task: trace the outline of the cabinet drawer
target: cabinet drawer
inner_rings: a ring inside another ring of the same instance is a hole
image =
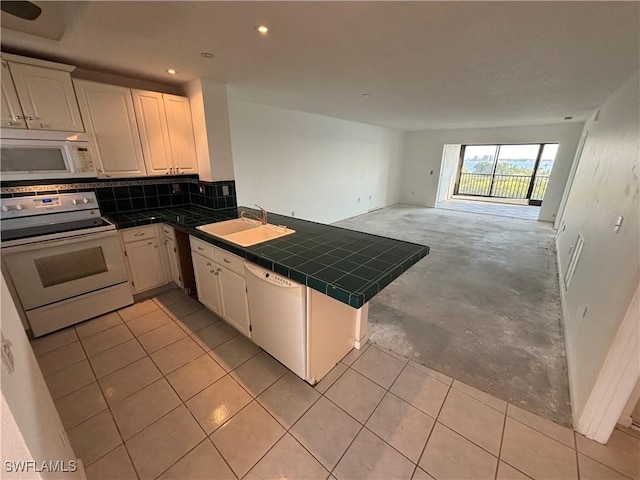
[[[162,227],[165,237],[170,239],[175,240],[174,230],[173,227],[163,224]]]
[[[198,253],[203,256],[211,260],[215,260],[214,255],[214,247],[210,244],[195,237],[190,236],[190,240],[191,250]]]
[[[224,267],[238,274],[244,278],[244,265],[245,259],[242,258],[222,249],[213,246],[214,254],[214,259],[219,265]]]
[[[151,239],[156,237],[156,230],[155,225],[149,225],[149,226],[129,228],[130,229],[121,230],[121,234],[123,242],[127,243],[135,241],[147,239]]]

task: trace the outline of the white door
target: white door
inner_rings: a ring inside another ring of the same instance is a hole
[[[222,302],[222,317],[245,335],[249,337],[251,336],[249,328],[250,324],[245,278],[226,268],[222,267],[219,272],[220,286],[220,290]]]
[[[173,166],[163,98],[162,93],[133,89],[132,94],[146,168],[149,175],[160,175],[173,173]]]
[[[1,95],[0,116],[1,128],[19,128],[23,129],[27,128],[16,90],[12,80],[7,62],[3,60],[1,63]]]
[[[131,275],[133,293],[137,293],[167,284],[160,251],[156,239],[151,240],[143,240],[136,242],[125,244],[125,250]]]
[[[99,177],[119,177],[142,176],[146,175],[142,151],[130,89],[122,87],[81,80],[74,80],[80,107],[90,140],[93,147],[93,152],[99,163]]]
[[[205,305],[216,314],[222,315],[219,291],[218,276],[217,267],[213,260],[211,260],[195,252],[192,252],[192,257],[198,296],[199,301]]]
[[[184,287],[180,274],[180,269],[178,261],[178,257],[174,239],[166,238],[165,241],[167,252],[168,260],[172,279],[180,288]]]
[[[193,130],[190,106],[188,98],[174,95],[163,94],[168,129],[173,163],[176,173],[187,174],[197,173],[197,163]]]
[[[29,129],[56,130],[74,132],[85,132],[69,72],[24,64],[9,62],[9,66]]]

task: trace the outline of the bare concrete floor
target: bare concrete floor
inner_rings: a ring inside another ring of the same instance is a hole
[[[453,198],[445,201],[438,202],[437,207],[442,209],[462,211],[473,213],[500,216],[517,218],[533,220],[537,220],[540,212],[541,207],[536,206],[505,204],[507,203],[496,203],[487,201]]]
[[[371,341],[491,394],[562,424],[570,425],[571,414],[555,255],[551,249],[554,231],[549,223],[441,209],[404,206],[394,206],[335,224],[339,226],[428,245],[432,248],[430,254],[382,291],[370,302],[369,329]]]

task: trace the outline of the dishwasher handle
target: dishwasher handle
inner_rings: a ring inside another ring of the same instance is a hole
[[[295,282],[288,278],[277,274],[269,270],[264,269],[251,263],[245,262],[245,271],[263,281],[282,288],[299,288],[304,286],[296,282]]]

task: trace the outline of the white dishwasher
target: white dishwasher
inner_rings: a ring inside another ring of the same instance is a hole
[[[251,337],[254,342],[278,360],[301,378],[306,379],[307,358],[306,345],[307,334],[306,327],[306,286],[297,283],[285,277],[250,263],[245,263],[246,282],[251,323]]]

